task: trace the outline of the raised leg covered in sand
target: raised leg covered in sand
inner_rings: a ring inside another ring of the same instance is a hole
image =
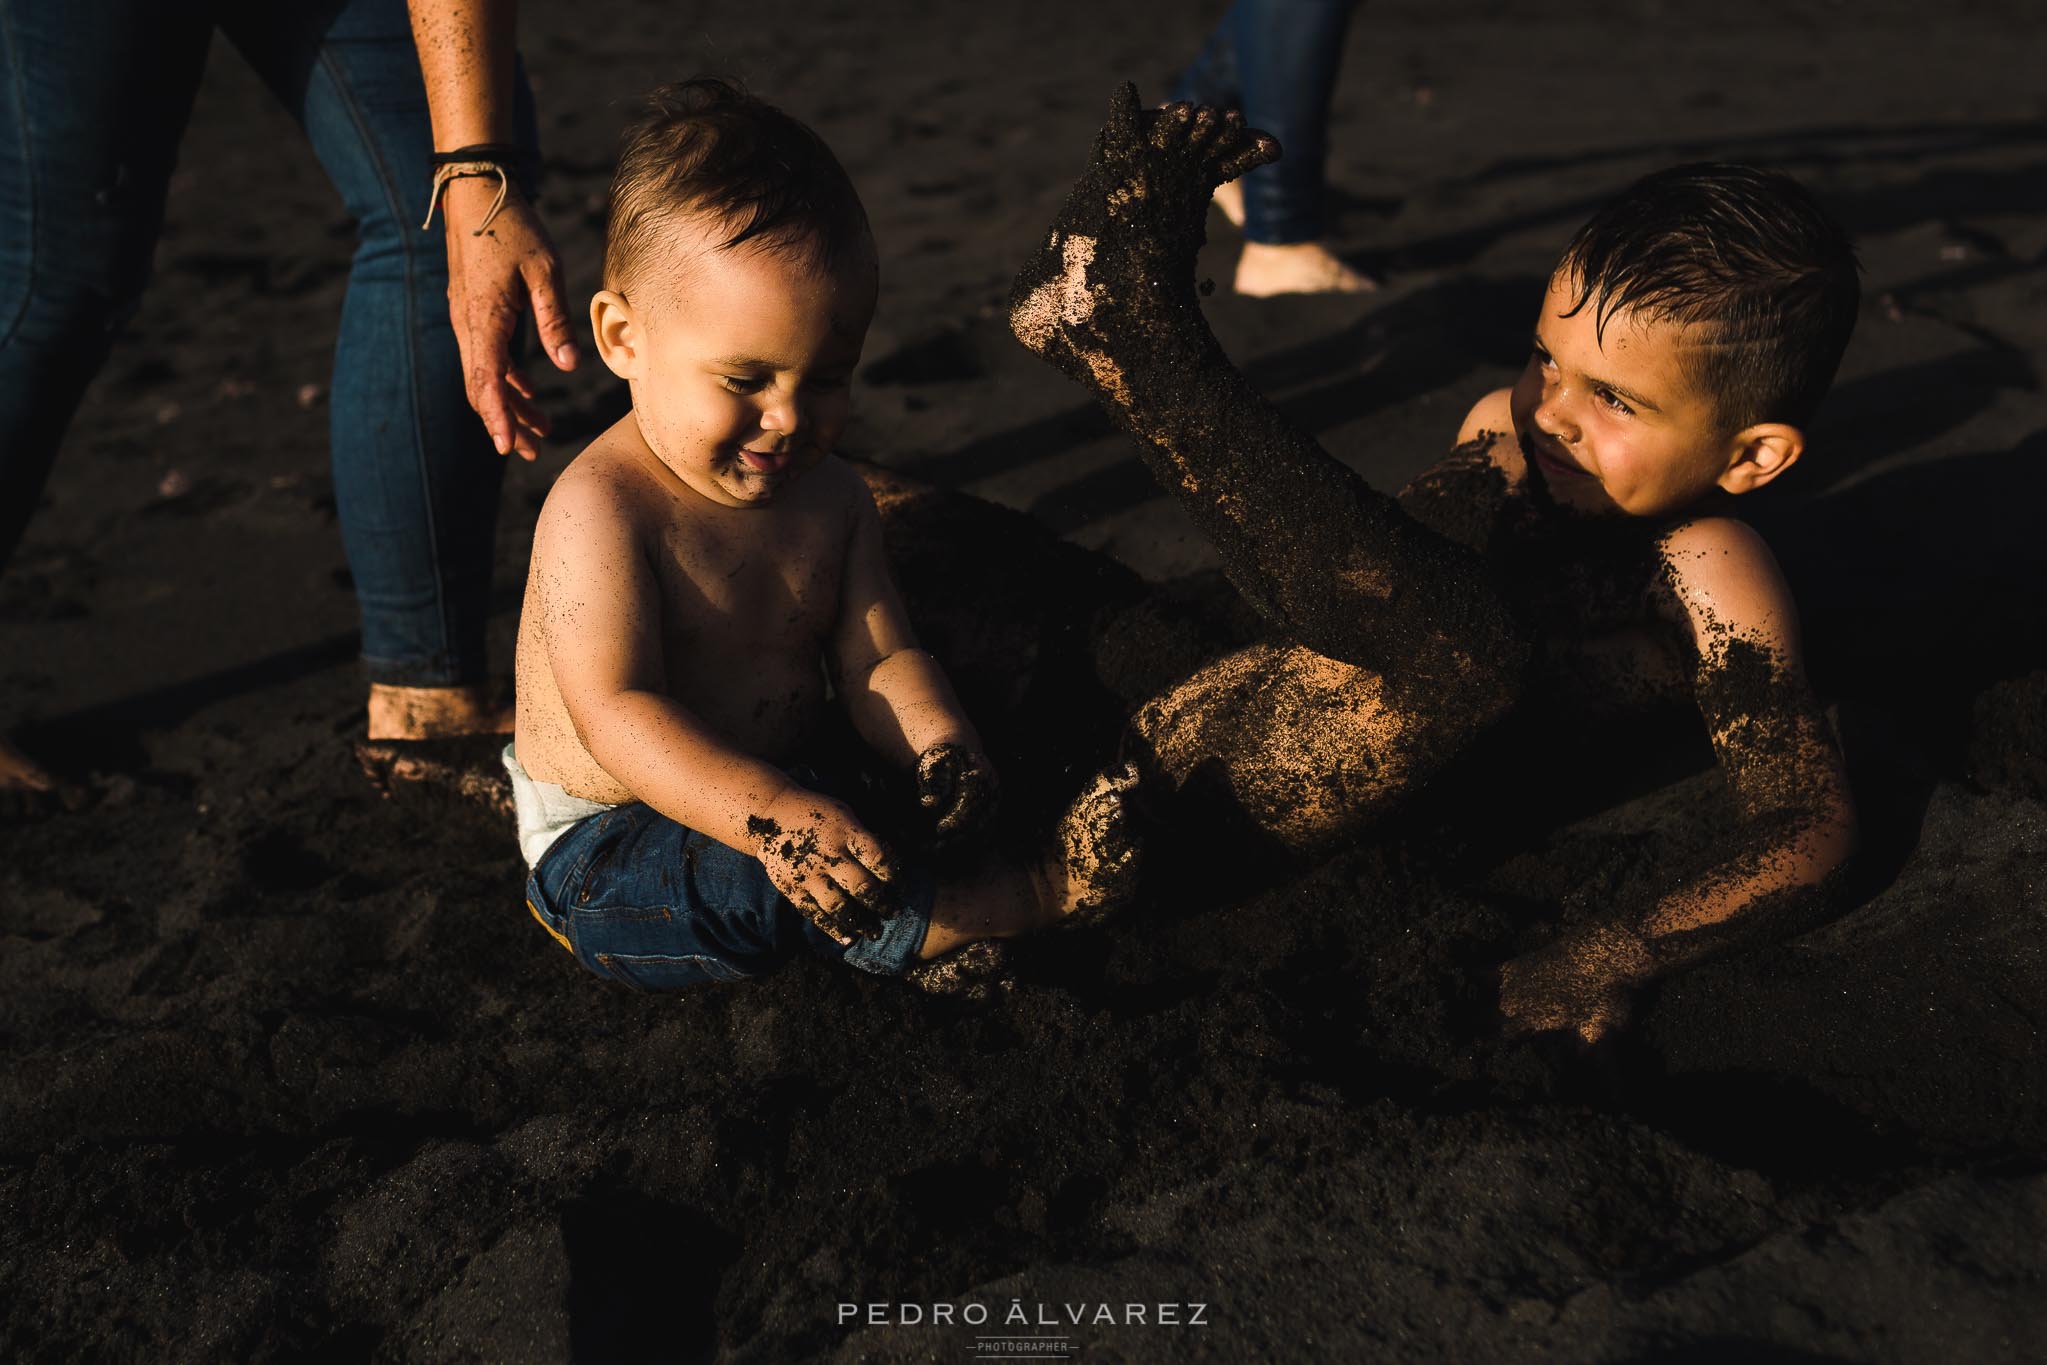
[[[1128,84],[1118,91],[1092,160],[1010,295],[1012,328],[1025,345],[1087,387],[1138,444],[1146,463],[1216,545],[1232,583],[1286,641],[1226,659],[1141,711],[1134,728],[1164,776],[1178,783],[1206,770],[1255,821],[1286,844],[1304,846],[1353,825],[1447,758],[1513,703],[1530,653],[1477,555],[1408,517],[1392,497],[1372,489],[1269,404],[1222,353],[1200,312],[1193,268],[1213,187],[1279,154],[1275,144],[1233,115],[1181,105],[1144,112]]]

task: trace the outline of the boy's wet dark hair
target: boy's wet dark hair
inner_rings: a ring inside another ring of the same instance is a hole
[[[751,241],[800,254],[805,263],[830,273],[868,249],[869,229],[864,208],[848,176],[823,140],[806,125],[750,94],[739,83],[712,77],[701,77],[655,88],[622,136],[620,159],[610,187],[604,275],[606,286],[622,290],[672,212],[709,214],[729,227],[720,249]]]
[[[1688,378],[1712,399],[1729,430],[1769,422],[1807,423],[1832,381],[1856,320],[1859,304],[1859,265],[1847,234],[1804,187],[1786,175],[1740,165],[1697,163],[1649,174],[1599,210],[1576,234],[1557,268],[1572,277],[1577,294],[1572,312],[1591,304],[1599,336],[1613,313],[1630,309],[1647,321],[1702,325],[1710,330],[1683,351]]]

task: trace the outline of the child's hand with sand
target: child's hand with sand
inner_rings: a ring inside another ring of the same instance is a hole
[[[915,774],[920,805],[935,818],[935,831],[941,844],[966,842],[989,828],[999,806],[999,781],[992,761],[977,749],[949,741],[932,745],[919,754]]]
[[[887,846],[863,826],[846,805],[794,784],[748,824],[748,832],[759,839],[754,849],[774,886],[813,923],[839,943],[880,937],[881,922],[896,913],[887,885],[897,874]]]

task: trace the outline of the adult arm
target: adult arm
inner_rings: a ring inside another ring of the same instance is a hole
[[[551,424],[533,403],[534,385],[511,362],[511,346],[522,310],[531,307],[543,351],[560,370],[574,369],[579,357],[562,300],[561,265],[554,247],[515,178],[501,210],[483,227],[500,187],[496,177],[463,177],[448,182],[440,204],[447,245],[450,317],[460,346],[467,397],[486,426],[499,453],[534,459]],[[516,0],[407,0],[428,98],[435,150],[443,152],[480,144],[509,144],[515,141],[513,110]]]

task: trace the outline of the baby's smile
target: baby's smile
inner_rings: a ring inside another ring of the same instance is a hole
[[[764,451],[742,448],[738,451],[738,459],[741,466],[746,472],[771,475],[785,471],[794,461],[794,450]]]

